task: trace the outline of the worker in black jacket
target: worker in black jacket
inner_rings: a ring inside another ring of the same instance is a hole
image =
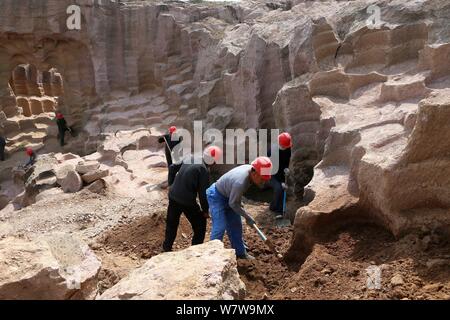
[[[2,136],[0,134],[0,161],[5,161],[5,153],[6,139]]]
[[[181,136],[178,140],[174,140],[172,136],[174,132],[175,133],[177,129],[174,125],[169,128],[169,133],[159,137],[158,142],[160,143],[164,143],[165,145],[165,154],[168,166],[169,168],[172,163],[173,163],[172,158],[172,152],[175,146],[179,144],[182,140]]]
[[[270,157],[272,152],[278,152],[279,162],[278,171],[274,174],[269,182],[269,186],[273,189],[274,192],[272,201],[270,204],[270,209],[274,214],[276,218],[283,218],[283,192],[287,187],[285,183],[285,169],[289,168],[291,156],[292,139],[289,133],[281,133],[278,138],[278,146],[274,146],[269,151],[268,156]]]
[[[65,132],[70,130],[67,125],[67,123],[62,113],[57,112],[56,115],[56,121],[57,123],[59,136],[60,146],[64,146],[65,144],[64,140],[65,136]]]
[[[194,233],[192,243],[194,245],[203,243],[205,236],[209,208],[206,196],[206,190],[209,186],[209,171],[208,166],[216,163],[222,157],[222,150],[214,145],[205,149],[202,159],[197,164],[192,157],[180,165],[171,165],[173,169],[169,178],[170,185],[169,200],[166,223],[165,240],[163,244],[163,249],[165,252],[172,251],[173,244],[176,238],[180,217],[183,212],[186,217],[192,226]],[[199,199],[200,207],[197,202],[197,195]]]

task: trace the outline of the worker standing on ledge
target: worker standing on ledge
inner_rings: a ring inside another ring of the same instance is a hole
[[[243,259],[255,259],[247,253],[244,245],[241,216],[246,219],[247,224],[251,226],[255,224],[255,220],[242,207],[241,199],[243,195],[252,184],[262,188],[267,181],[271,178],[271,173],[272,164],[269,158],[265,157],[259,157],[253,161],[251,165],[242,165],[235,168],[226,173],[215,183],[208,188],[207,195],[212,221],[211,240],[218,239],[222,241],[226,230],[233,249],[235,249],[237,257]]]
[[[167,213],[165,237],[163,245],[163,252],[172,251],[172,246],[176,238],[180,217],[183,212],[190,223],[194,232],[191,245],[195,245],[203,243],[205,237],[209,206],[206,195],[206,191],[209,185],[209,166],[218,162],[222,155],[222,151],[219,147],[211,146],[205,149],[203,153],[203,159],[196,163],[194,161],[194,155],[189,159],[190,161],[180,165],[172,164],[169,179],[169,184],[171,187],[169,193],[169,204]],[[199,198],[201,209],[197,203],[197,194]]]
[[[67,125],[66,121],[62,113],[58,112],[56,114],[56,120],[58,128],[60,144],[62,146],[66,145],[65,144],[64,140],[65,136],[65,132],[70,130]]]
[[[1,134],[0,136],[0,161],[5,161],[5,152],[6,140]]]

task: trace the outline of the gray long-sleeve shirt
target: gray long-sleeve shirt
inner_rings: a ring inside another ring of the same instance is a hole
[[[242,207],[241,200],[243,195],[251,185],[250,177],[251,165],[241,165],[231,170],[222,176],[216,183],[216,187],[220,194],[229,199],[229,205],[233,210],[235,212],[246,218],[246,217],[250,217],[245,211]]]

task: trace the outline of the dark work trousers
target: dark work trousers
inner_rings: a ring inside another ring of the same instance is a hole
[[[59,132],[60,145],[63,146],[64,146],[65,131],[66,133],[67,129],[66,129],[60,129],[58,130]]]
[[[207,222],[200,209],[197,203],[193,206],[187,206],[180,204],[173,200],[169,198],[169,204],[167,214],[165,237],[165,240],[163,244],[163,250],[166,252],[172,250],[172,246],[175,240],[177,235],[177,231],[180,219],[182,212],[186,216],[192,227],[194,233],[192,241],[192,245],[200,244],[204,242],[205,235]]]
[[[0,145],[0,161],[5,161],[5,147],[4,145]]]
[[[272,176],[271,180],[269,181],[269,185],[273,190],[273,197],[272,201],[270,205],[270,210],[271,210],[277,213],[283,213],[283,190],[281,182],[279,182],[276,178]]]

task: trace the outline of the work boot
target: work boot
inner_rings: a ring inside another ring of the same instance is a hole
[[[276,220],[281,219],[283,218],[283,214],[282,212],[278,212],[273,210],[271,210],[273,214],[275,217]]]
[[[242,256],[238,256],[237,258],[239,259],[254,260],[255,260],[255,257],[247,253],[246,254]]]

